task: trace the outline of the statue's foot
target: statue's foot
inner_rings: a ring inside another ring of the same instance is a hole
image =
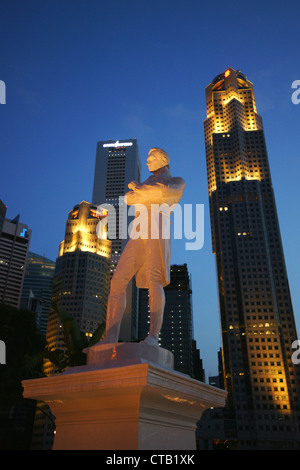
[[[158,343],[158,339],[155,337],[151,335],[149,335],[145,338],[146,339],[140,342],[142,343],[153,346],[159,347]]]
[[[105,336],[99,343],[99,344],[118,343],[119,335],[119,325],[115,325],[107,330],[105,334]]]
[[[118,343],[118,338],[113,336],[108,335],[102,339],[98,344],[103,344],[114,343]]]
[[[96,344],[102,345],[103,344],[108,344],[117,342],[118,341],[114,341],[107,339],[109,338],[105,338],[103,339]]]

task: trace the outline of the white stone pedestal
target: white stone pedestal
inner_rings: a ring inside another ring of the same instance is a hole
[[[65,373],[49,377],[23,381],[23,397],[45,401],[56,418],[56,432],[53,450],[140,450],[144,449],[153,450],[192,450],[196,449],[195,432],[196,424],[205,409],[212,407],[221,407],[225,406],[226,392],[220,389],[205,384],[175,371],[170,367],[158,364],[159,359],[170,366],[170,352],[158,348],[136,343],[112,345],[98,345],[86,351],[88,362],[86,366],[70,368]]]

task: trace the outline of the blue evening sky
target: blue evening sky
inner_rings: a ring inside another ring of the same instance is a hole
[[[164,148],[170,154],[172,174],[185,178],[187,185],[182,204],[205,204],[205,237],[203,249],[196,251],[185,251],[185,240],[173,240],[172,263],[187,263],[192,278],[194,323],[194,335],[203,360],[207,376],[217,374],[217,351],[221,346],[215,260],[211,250],[211,244],[203,124],[205,117],[205,88],[214,77],[230,66],[243,72],[254,85],[258,112],[262,115],[296,321],[299,330],[300,316],[299,270],[299,190],[300,106],[292,103],[292,82],[300,79],[299,52],[300,10],[296,1],[239,1],[159,0],[143,1],[59,0],[28,1],[2,0],[0,16],[0,79],[6,83],[6,104],[0,107],[1,136],[0,140],[1,172],[0,198],[7,206],[7,217],[12,218],[19,214],[32,230],[30,250],[56,260],[60,241],[64,238],[66,218],[69,210],[82,200],[91,201],[97,140],[137,138],[143,166],[143,180],[148,175],[145,162],[149,148],[156,146]]]

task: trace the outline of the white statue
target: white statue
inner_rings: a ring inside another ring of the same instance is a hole
[[[181,178],[172,176],[169,170],[169,155],[160,148],[152,148],[149,152],[147,162],[148,169],[153,174],[143,183],[131,182],[128,186],[130,190],[126,195],[125,201],[129,205],[135,205],[137,210],[140,204],[147,209],[139,213],[139,217],[146,215],[147,220],[148,234],[142,233],[138,239],[130,237],[121,256],[111,281],[110,295],[108,300],[106,324],[106,336],[100,343],[118,343],[120,325],[126,305],[126,287],[135,274],[137,288],[149,288],[150,327],[149,334],[143,342],[147,344],[158,346],[158,336],[162,326],[165,301],[164,287],[170,283],[170,260],[171,256],[170,245],[170,237],[163,239],[161,226],[156,227],[154,238],[151,232],[151,209],[156,205],[166,204],[170,207],[179,202],[185,189],[185,181]],[[159,215],[160,226],[164,217],[168,217],[170,223],[170,211],[165,211]]]

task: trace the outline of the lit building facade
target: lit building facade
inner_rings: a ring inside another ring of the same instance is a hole
[[[52,301],[56,303],[58,308],[71,314],[78,324],[80,331],[87,335],[91,335],[106,317],[106,312],[110,279],[109,275],[110,269],[111,241],[97,236],[97,226],[102,217],[95,205],[82,201],[69,212],[65,233],[65,238],[60,244],[58,257],[56,261],[56,265],[53,286]],[[46,340],[50,348],[59,349],[64,348],[64,338],[62,325],[56,313],[51,308],[49,318]],[[47,362],[44,367],[45,374],[51,375],[54,369],[52,364]]]
[[[128,226],[133,217],[128,216],[128,206],[124,203],[123,198],[126,192],[129,191],[128,184],[132,181],[140,182],[141,174],[141,165],[138,144],[136,139],[129,139],[113,141],[111,140],[97,142],[97,147],[92,200],[93,204],[99,205],[103,205],[107,204],[114,207],[113,211],[108,210],[108,238],[112,241],[111,258],[111,277],[114,271],[126,244],[128,240]],[[120,329],[120,339],[128,341],[137,337],[138,297],[138,291],[135,284],[134,278],[128,285],[126,296],[127,303]]]
[[[52,292],[55,267],[55,262],[45,257],[32,252],[28,253],[22,292],[20,304],[20,308],[27,309],[36,313],[36,323],[39,330],[44,337],[46,335]]]
[[[292,344],[297,336],[272,183],[262,121],[257,111],[252,83],[239,71],[231,68],[219,75],[206,88],[207,117],[204,123],[208,184],[213,252],[216,256],[222,341],[224,384],[229,396],[225,412],[225,436],[243,449],[296,448],[299,443],[299,371],[292,361]]]
[[[0,302],[15,307],[19,309],[24,277],[26,262],[30,243],[31,231],[26,224],[20,222],[20,216],[19,215],[13,219],[5,219],[3,225],[0,240]]]

